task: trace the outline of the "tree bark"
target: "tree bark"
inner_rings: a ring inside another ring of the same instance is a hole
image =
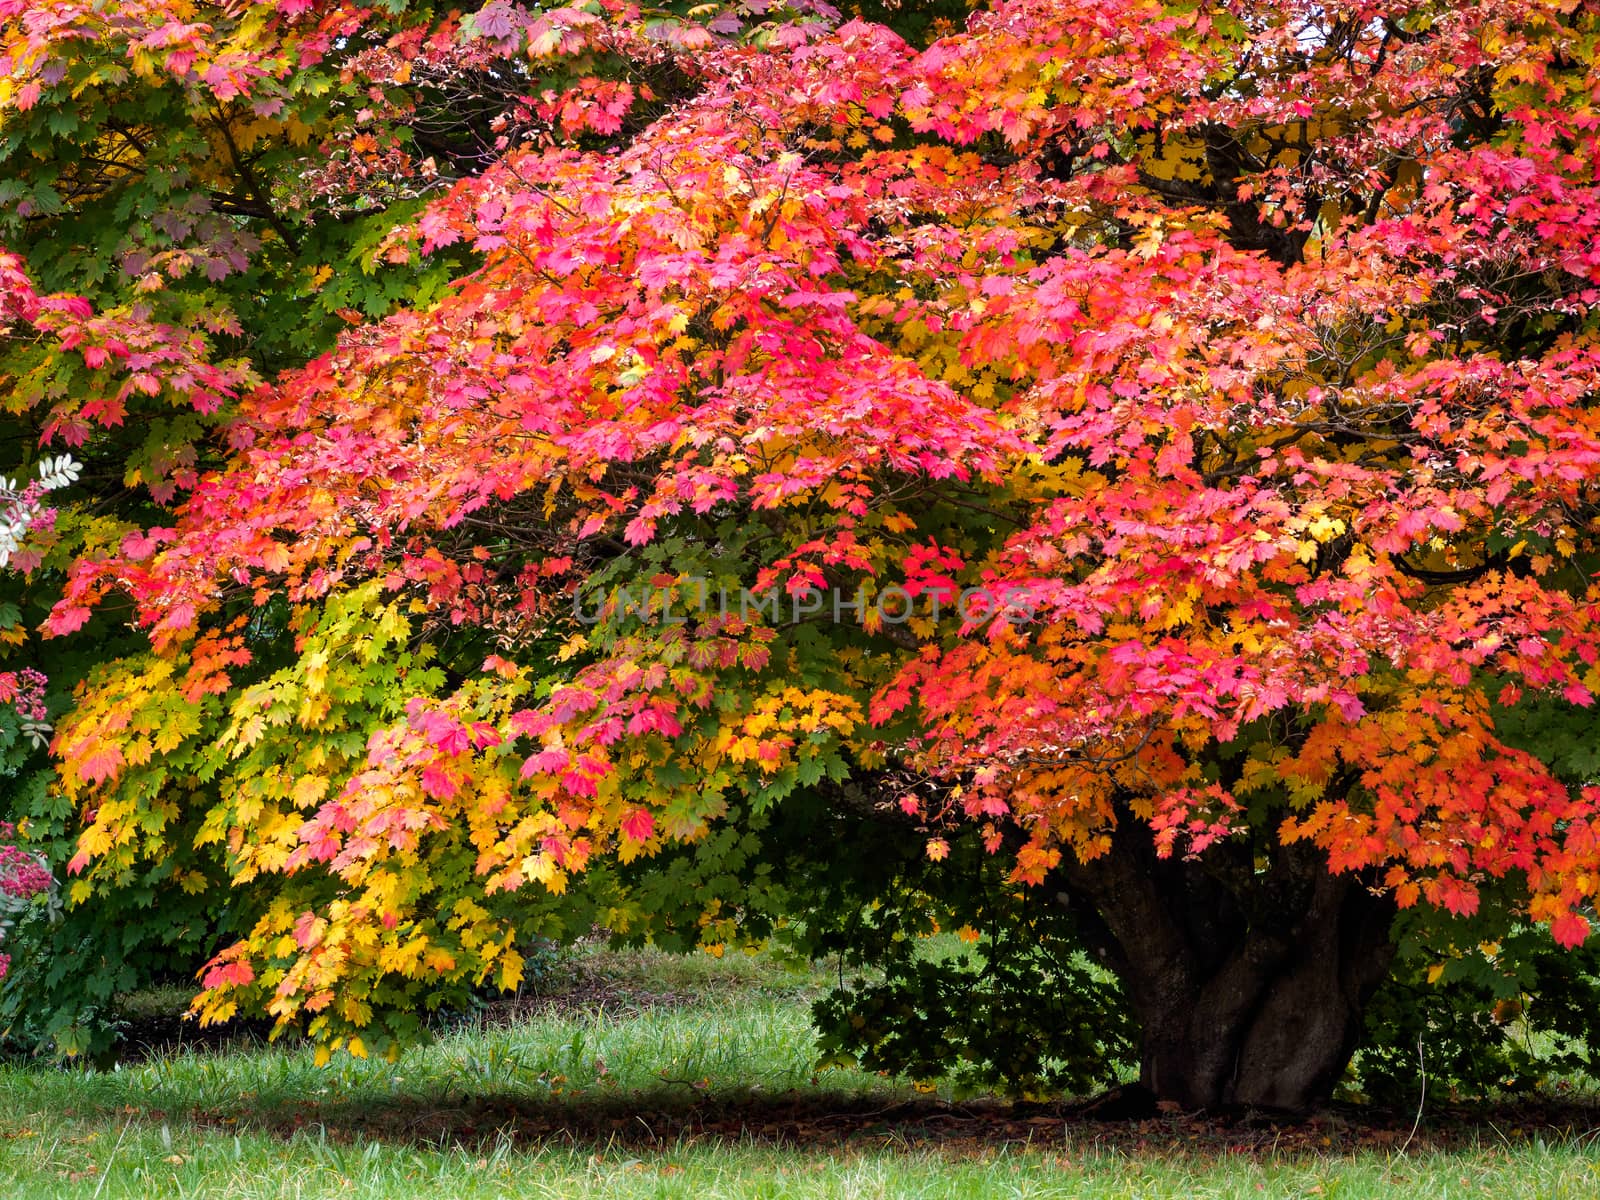
[[[1158,859],[1143,823],[1129,820],[1114,836],[1110,853],[1090,863],[1066,862],[1057,872],[1058,897],[1075,911],[1093,948],[1122,981],[1142,1028],[1141,1083],[1154,1101],[1171,1101],[1188,1111],[1246,1109],[1301,1115],[1326,1104],[1357,1047],[1366,1003],[1386,973],[1392,957],[1392,902],[1354,874],[1330,875],[1324,856],[1308,846],[1252,845],[1242,836],[1214,847],[1198,860]]]

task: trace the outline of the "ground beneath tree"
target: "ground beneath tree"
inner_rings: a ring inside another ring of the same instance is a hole
[[[977,1154],[1022,1145],[1060,1152],[1259,1159],[1276,1157],[1512,1150],[1540,1139],[1600,1147],[1600,1095],[1547,1093],[1496,1102],[1465,1104],[1430,1095],[1421,1109],[1342,1105],[1292,1125],[1247,1112],[1217,1118],[1153,1109],[1134,1095],[1076,1103],[953,1102],[930,1095],[901,1099],[829,1091],[826,1075],[806,1087],[780,1091],[706,1086],[704,1079],[654,1075],[645,1089],[566,1091],[545,1072],[534,1081],[544,1094],[464,1085],[341,1098],[306,1087],[273,1104],[196,1104],[179,1109],[155,1104],[140,1113],[151,1122],[173,1121],[230,1133],[244,1126],[282,1138],[310,1130],[341,1144],[364,1140],[428,1147],[547,1146],[647,1152],[695,1144],[744,1143],[826,1151],[901,1147]],[[766,960],[723,962],[594,948],[567,957],[521,993],[440,1018],[441,1030],[511,1031],[600,1013],[623,1022],[685,1008],[720,1014],[750,996],[777,997],[803,1011],[825,982],[823,975],[780,968]],[[176,1049],[226,1052],[263,1039],[266,1024],[201,1029],[181,1015],[181,1007],[126,1016],[120,1057],[127,1063],[160,1058]],[[746,1019],[736,1015],[710,1027],[709,1039],[732,1036]]]
[[[508,1142],[521,1146],[557,1144],[643,1151],[707,1142],[740,1142],[809,1149],[888,1147],[990,1150],[1022,1145],[1138,1155],[1178,1154],[1201,1157],[1423,1153],[1517,1146],[1537,1140],[1586,1140],[1600,1149],[1600,1103],[1523,1100],[1492,1105],[1430,1105],[1418,1123],[1416,1113],[1342,1106],[1290,1126],[1241,1116],[1218,1119],[1169,1112],[1147,1120],[1102,1120],[1084,1116],[1073,1106],[982,1102],[958,1105],[930,1099],[873,1107],[851,1098],[811,1094],[800,1097],[711,1098],[643,1106],[635,1095],[618,1104],[579,1102],[532,1103],[521,1097],[442,1098],[426,1105],[365,1106],[358,1111],[308,1104],[303,1111],[253,1127],[287,1136],[317,1126],[333,1141],[376,1140],[422,1145],[475,1147]],[[234,1118],[195,1110],[183,1116],[198,1124],[234,1125]]]

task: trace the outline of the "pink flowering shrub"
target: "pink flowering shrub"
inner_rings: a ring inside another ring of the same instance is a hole
[[[45,701],[46,676],[32,668],[24,668],[17,671],[0,672],[0,705],[10,705],[24,721],[45,722],[48,716]]]
[[[17,917],[32,906],[36,898],[48,894],[54,885],[53,875],[36,856],[16,843],[17,830],[11,822],[0,821],[0,943],[14,925]],[[10,972],[11,956],[0,951],[0,980]]]

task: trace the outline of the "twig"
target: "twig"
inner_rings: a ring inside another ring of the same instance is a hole
[[[97,1200],[101,1193],[109,1176],[112,1166],[130,1125],[131,1121],[124,1124],[102,1171],[93,1194],[92,1200]]]
[[[1426,1073],[1423,1038],[1420,1033],[1418,1039],[1419,1068],[1421,1079],[1421,1088],[1417,1113],[1413,1126],[1407,1138],[1399,1150],[1399,1155],[1404,1156],[1420,1125],[1426,1098]]]

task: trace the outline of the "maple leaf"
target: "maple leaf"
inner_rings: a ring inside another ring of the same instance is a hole
[[[648,810],[640,808],[634,810],[622,819],[619,826],[625,836],[633,842],[646,842],[653,836],[655,829],[655,821],[653,816]]]
[[[110,744],[100,744],[84,755],[75,760],[75,774],[84,782],[98,785],[114,778],[125,762],[123,752],[118,746]]]
[[[1567,912],[1551,923],[1551,934],[1559,945],[1570,948],[1582,945],[1587,938],[1591,928],[1589,920],[1580,914]]]

